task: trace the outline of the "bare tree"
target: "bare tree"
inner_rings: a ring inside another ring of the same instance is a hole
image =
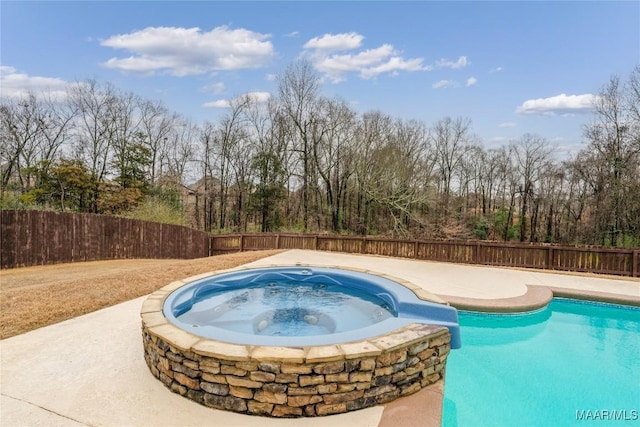
[[[470,119],[460,118],[454,119],[447,117],[436,122],[433,126],[431,133],[433,140],[433,144],[437,155],[436,160],[441,179],[442,187],[442,207],[444,215],[448,214],[451,191],[454,173],[461,163],[463,159],[465,152],[469,150],[469,142],[471,123]]]
[[[100,191],[100,184],[106,176],[108,171],[112,145],[114,141],[116,118],[113,113],[117,98],[115,90],[112,86],[107,85],[103,88],[96,80],[88,80],[88,81],[74,85],[70,91],[69,98],[70,105],[78,112],[78,119],[75,127],[76,133],[75,137],[77,157],[87,165],[92,181],[92,191],[89,209],[92,212],[98,212],[98,203]]]
[[[547,140],[537,135],[531,134],[525,134],[516,143],[511,145],[511,152],[514,157],[520,178],[520,185],[519,190],[521,202],[520,211],[520,241],[525,241],[527,238],[527,215],[529,212],[530,206],[537,190],[536,185],[540,179],[542,169],[550,159],[552,149]],[[531,237],[533,240],[533,233]]]
[[[150,154],[150,180],[153,184],[165,172],[164,168],[167,166],[169,151],[168,143],[172,130],[176,126],[178,118],[176,114],[172,114],[159,102],[154,102],[147,100],[141,100],[139,105],[140,115],[140,131],[144,137],[144,143],[148,147]]]
[[[195,173],[193,165],[197,165],[195,143],[201,130],[198,126],[189,120],[177,117],[168,135],[166,153],[167,171],[162,174],[167,177],[177,186],[185,184],[188,178],[195,179],[195,175],[187,177],[188,172]]]
[[[200,188],[196,188],[196,205],[195,209],[196,223],[200,225],[199,216],[201,209],[203,213],[203,220],[202,225],[205,231],[213,231],[215,220],[215,209],[214,205],[215,198],[213,178],[213,168],[216,161],[215,157],[214,138],[215,129],[214,125],[209,122],[205,122],[200,132],[199,137],[201,156],[202,178],[200,182],[202,187],[202,203],[200,203]]]
[[[2,147],[0,151],[1,170],[2,174],[1,189],[3,194],[12,176],[17,175],[21,192],[27,191],[30,185],[29,177],[23,176],[24,169],[35,164],[35,153],[42,129],[38,102],[34,94],[30,94],[28,98],[4,102],[0,107],[0,133],[2,140]]]
[[[0,105],[0,137],[3,143],[0,152],[0,193],[4,192],[11,176],[16,175],[20,184],[20,192],[26,192],[34,185],[38,185],[37,179],[48,173],[48,169],[56,158],[62,145],[69,140],[75,114],[74,110],[69,108],[63,103],[53,99],[45,93],[38,96],[31,94],[24,99],[8,100]]]
[[[337,232],[341,231],[343,226],[345,196],[348,180],[353,173],[353,165],[355,121],[355,114],[344,101],[337,101],[327,100],[321,104],[324,120],[324,130],[318,144],[314,144],[313,155],[317,170],[324,184],[325,195],[331,219],[330,224],[332,231]]]
[[[356,200],[357,223],[355,227],[359,234],[368,234],[374,229],[374,200],[371,189],[375,189],[375,185],[377,169],[378,154],[382,149],[392,133],[393,120],[391,116],[382,113],[378,111],[372,111],[364,114],[359,123],[356,134],[355,172],[356,182],[356,187],[354,191],[357,195]]]
[[[313,148],[321,134],[318,130],[319,119],[317,108],[320,86],[320,78],[309,61],[303,59],[289,65],[283,73],[278,76],[278,100],[284,119],[283,124],[290,123],[290,135],[294,141],[294,151],[297,155],[302,169],[299,173],[301,184],[303,230],[307,231],[309,227],[309,220],[311,208],[312,193],[315,189],[316,183],[312,153]]]
[[[148,150],[144,143],[145,136],[140,130],[140,114],[137,108],[141,103],[137,95],[131,92],[117,94],[109,105],[108,115],[112,125],[110,146],[112,151],[112,166],[116,181],[124,188],[136,187],[138,183],[133,182],[143,179],[148,165]],[[135,170],[139,176],[135,179],[131,176]]]
[[[493,149],[491,150],[476,149],[474,157],[476,176],[476,192],[479,198],[481,212],[484,217],[492,212],[495,207],[497,196],[496,192],[499,186],[498,173],[500,162],[500,150]]]
[[[627,222],[627,212],[637,210],[640,203],[635,202],[640,196],[637,192],[639,176],[640,152],[640,122],[638,113],[640,104],[638,82],[640,74],[640,67],[636,67],[627,83],[621,83],[620,78],[614,75],[597,98],[595,106],[595,119],[585,130],[585,136],[589,145],[583,157],[590,157],[590,162],[594,164],[591,170],[583,170],[585,179],[589,182],[595,199],[594,214],[596,220],[595,233],[602,244],[609,243],[614,246],[618,244],[621,235],[629,232],[638,235],[639,220],[632,218]]]
[[[216,128],[214,136],[214,145],[216,152],[219,188],[218,225],[219,228],[227,228],[228,212],[228,205],[229,189],[234,178],[235,166],[240,166],[233,161],[242,161],[242,154],[236,154],[241,151],[240,145],[247,135],[245,128],[246,121],[245,111],[251,103],[251,96],[245,95],[231,101],[227,114],[221,119],[219,124]],[[250,159],[250,153],[245,153]]]
[[[575,158],[563,163],[562,168],[566,172],[567,190],[563,206],[564,229],[560,239],[564,242],[569,243],[576,243],[580,241],[590,241],[584,238],[579,234],[585,234],[586,224],[583,223],[583,216],[589,203],[590,195],[590,186],[588,180],[584,178],[584,172],[589,160],[585,159],[584,152],[578,154]],[[592,230],[587,233],[593,235]]]
[[[561,241],[561,224],[563,217],[562,210],[564,202],[567,197],[566,191],[567,183],[567,176],[564,166],[550,161],[543,168],[541,177],[540,188],[538,195],[536,212],[539,212],[544,221],[544,224],[539,224],[541,230],[544,226],[543,240],[548,243]],[[537,215],[533,215],[535,220],[532,219],[532,240],[538,241],[540,232],[538,226]]]
[[[495,236],[507,242],[511,237],[511,230],[514,220],[516,204],[516,197],[518,190],[520,181],[512,151],[502,146],[501,148],[492,152],[492,157],[496,163],[495,176],[495,184],[496,192],[494,196],[495,200],[494,202],[496,210],[494,221],[494,230]]]
[[[480,201],[479,197],[481,181],[481,176],[486,158],[486,153],[479,144],[475,142],[477,138],[473,136],[469,138],[469,144],[466,150],[463,154],[460,162],[455,172],[454,176],[458,184],[458,197],[460,201],[457,205],[457,211],[464,216],[471,210],[473,215],[477,215],[479,209]]]
[[[426,202],[422,176],[419,170],[424,159],[424,152],[427,141],[426,128],[418,122],[396,120],[384,138],[377,138],[370,141],[375,144],[367,149],[369,157],[366,165],[370,168],[362,187],[368,203],[378,207],[383,213],[378,220],[391,220],[393,234],[408,236],[409,221],[420,221],[414,214],[415,207],[422,203]]]

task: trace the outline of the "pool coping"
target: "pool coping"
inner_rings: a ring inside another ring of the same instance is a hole
[[[525,285],[527,289],[524,294],[516,297],[493,299],[483,299],[453,296],[439,294],[438,296],[446,301],[452,306],[460,310],[493,313],[514,313],[532,311],[546,307],[554,297],[567,298],[640,307],[640,296],[625,295],[595,291],[571,289],[562,287],[538,285]]]
[[[350,358],[350,353],[361,353],[366,347],[371,346],[368,351],[373,355],[388,349],[388,344],[372,346],[371,341],[378,337],[337,344],[310,346],[271,346],[239,344],[207,338],[192,334],[173,324],[163,313],[164,302],[173,291],[198,280],[225,273],[267,268],[291,267],[291,264],[271,264],[262,266],[241,266],[228,269],[216,270],[172,282],[150,294],[143,303],[140,313],[143,326],[149,329],[151,334],[161,338],[168,338],[180,349],[184,351],[192,349],[197,353],[227,360],[243,360],[247,358],[258,360],[284,360],[292,363],[312,359],[316,362],[337,360],[343,357]],[[410,290],[421,300],[446,305],[450,305],[447,301],[407,280],[368,269],[330,265],[322,265],[295,263],[295,267],[322,268],[334,268],[363,273],[372,274],[391,280]],[[409,330],[415,325],[410,324],[382,335],[391,335],[398,334],[399,340],[403,330]],[[307,347],[314,349],[309,355]]]

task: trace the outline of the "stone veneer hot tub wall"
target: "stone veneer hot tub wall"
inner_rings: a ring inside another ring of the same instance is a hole
[[[141,312],[145,360],[152,374],[174,392],[209,407],[242,413],[278,417],[320,416],[347,412],[389,402],[399,397],[414,393],[427,386],[443,380],[446,360],[450,347],[450,334],[446,327],[417,324],[411,324],[387,334],[355,342],[303,347],[279,347],[238,345],[193,335],[169,323],[162,313],[163,301],[171,292],[186,283],[180,280],[154,293],[144,302]],[[197,280],[202,275],[188,280]]]

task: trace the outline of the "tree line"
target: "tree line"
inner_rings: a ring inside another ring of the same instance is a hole
[[[537,134],[526,134],[499,149],[485,149],[473,131],[470,119],[445,117],[431,124],[394,117],[378,110],[357,114],[344,99],[323,97],[320,77],[308,61],[298,60],[277,76],[277,91],[267,102],[249,94],[233,99],[222,118],[214,122],[195,123],[158,103],[91,79],[71,86],[64,100],[33,93],[21,99],[3,99],[0,108],[0,203],[3,208],[33,207],[71,211],[134,216],[177,222],[211,232],[281,231],[324,232],[428,238],[469,238],[621,246],[640,246],[640,65],[627,78],[611,77],[597,97],[592,122],[584,128],[584,148],[570,158],[558,160],[549,141]]]

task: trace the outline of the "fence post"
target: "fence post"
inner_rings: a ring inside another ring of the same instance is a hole
[[[240,252],[243,252],[244,248],[244,236],[242,233],[240,236]]]
[[[419,244],[418,240],[415,240],[414,245],[414,259],[418,259],[418,248]]]
[[[547,251],[547,259],[546,268],[549,269],[554,269],[553,265],[554,259],[554,251],[552,246],[548,246]]]
[[[639,265],[640,261],[640,249],[635,249],[634,251],[633,249],[632,264],[632,277],[640,277]]]
[[[318,248],[318,237],[317,233],[314,237],[314,248],[317,252]]]
[[[278,233],[277,235],[276,233],[275,249],[279,249],[280,239],[280,234]]]

